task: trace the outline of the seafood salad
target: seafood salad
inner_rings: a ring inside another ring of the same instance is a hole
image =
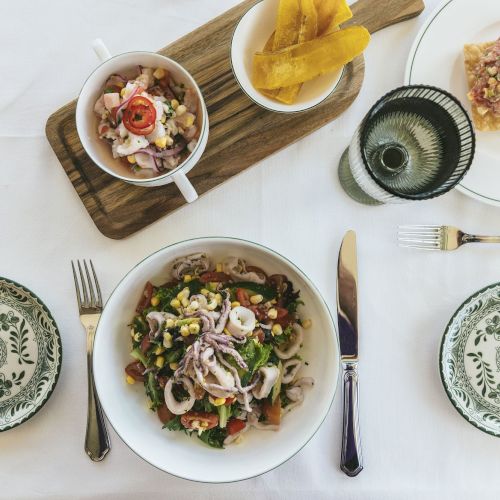
[[[230,257],[213,267],[206,253],[198,253],[179,258],[172,263],[172,280],[160,286],[147,282],[131,326],[132,347],[131,356],[135,359],[125,367],[127,383],[143,382],[151,406],[166,429],[193,434],[210,446],[218,448],[241,439],[241,435],[252,427],[264,430],[278,430],[283,416],[303,402],[305,389],[313,385],[313,379],[297,376],[304,363],[300,355],[305,330],[311,326],[311,319],[300,319],[298,308],[302,303],[299,293],[287,276],[280,274],[268,275],[263,269],[247,264],[242,258]]]
[[[139,67],[126,75],[114,74],[109,77],[104,86],[104,91],[95,104],[94,110],[99,119],[98,132],[100,138],[110,143],[113,157],[122,159],[138,177],[155,177],[175,168],[195,149],[199,136],[197,118],[199,111],[198,97],[196,91],[176,82],[166,69],[160,68]]]

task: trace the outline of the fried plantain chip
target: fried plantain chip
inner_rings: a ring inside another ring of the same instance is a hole
[[[301,10],[301,19],[298,37],[298,43],[306,42],[314,39],[317,33],[318,19],[316,8],[314,4],[314,0],[300,0]],[[284,103],[289,104],[293,103],[296,99],[302,86],[302,83],[279,89],[273,97],[277,100]]]
[[[273,46],[273,51],[282,49],[297,43],[300,26],[301,17],[300,16],[301,11],[300,0],[280,0],[278,10],[278,14],[276,28],[274,33]]]
[[[318,28],[317,32],[319,36],[335,31],[339,25],[343,23],[352,17],[352,13],[346,1],[347,0],[314,0],[318,18]]]
[[[263,52],[254,54],[253,65],[253,82],[255,87],[261,89],[275,89],[303,83],[323,74],[334,71],[353,60],[356,56],[362,53],[368,44],[370,37],[369,33],[363,26],[353,26],[304,43],[294,45],[284,49],[267,53]]]

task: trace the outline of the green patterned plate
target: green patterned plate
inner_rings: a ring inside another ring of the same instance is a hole
[[[453,405],[466,420],[483,431],[500,438],[500,282],[481,290],[469,298],[456,312],[448,324],[442,341],[440,355],[440,368],[443,385]]]
[[[47,308],[39,298],[26,288],[10,280],[0,277],[0,432],[10,429],[29,419],[43,406],[50,396],[56,384],[60,371],[62,356],[61,339],[55,322]]]

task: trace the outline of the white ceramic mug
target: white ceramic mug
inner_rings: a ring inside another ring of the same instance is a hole
[[[112,57],[102,40],[94,40],[93,48],[102,62],[87,79],[83,86],[78,99],[76,110],[76,124],[79,137],[84,149],[97,166],[114,177],[134,185],[148,187],[161,186],[174,181],[188,203],[197,199],[198,195],[186,175],[197,163],[201,157],[208,141],[209,125],[207,109],[201,92],[193,77],[181,66],[173,60],[158,54],[149,52],[129,52]],[[138,178],[118,159],[113,158],[110,145],[106,141],[99,139],[97,131],[98,119],[94,112],[94,105],[102,92],[103,86],[109,76],[138,65],[146,67],[163,68],[169,71],[176,82],[182,83],[196,92],[199,100],[200,126],[200,134],[197,144],[191,154],[174,169],[156,177],[150,178]]]

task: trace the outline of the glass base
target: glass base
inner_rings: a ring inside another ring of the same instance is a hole
[[[383,203],[376,200],[365,193],[359,186],[353,177],[349,163],[349,148],[347,148],[342,155],[339,163],[338,172],[340,183],[347,195],[357,202],[362,204],[375,206],[379,205],[383,205]]]

